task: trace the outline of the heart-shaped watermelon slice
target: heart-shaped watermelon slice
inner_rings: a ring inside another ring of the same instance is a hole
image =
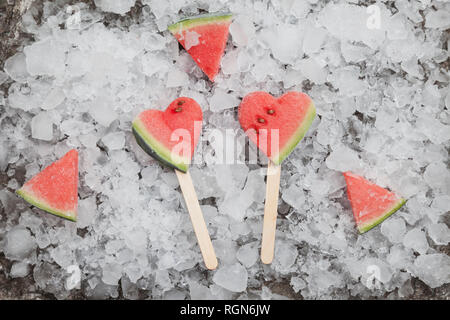
[[[221,59],[225,49],[232,17],[231,14],[208,14],[193,17],[182,20],[168,27],[169,31],[174,35],[179,42],[187,51],[198,65],[212,82],[219,71]]]
[[[308,95],[298,92],[289,92],[277,98],[265,92],[253,92],[244,97],[239,108],[239,120],[243,129],[249,137],[271,160],[275,164],[280,164],[292,151],[295,147],[302,139],[306,133],[314,119],[316,113],[314,104]]]
[[[31,204],[50,213],[75,222],[77,218],[78,190],[78,152],[73,149],[68,152],[60,159],[56,161],[26,182],[16,193]]]
[[[187,172],[190,163],[201,132],[203,115],[201,108],[195,100],[187,97],[180,97],[172,102],[165,111],[155,110],[146,110],[140,113],[132,123],[132,130],[137,142],[148,154],[167,166],[177,169],[183,172]]]

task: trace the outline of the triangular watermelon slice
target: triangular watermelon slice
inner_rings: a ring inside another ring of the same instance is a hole
[[[193,17],[182,20],[169,26],[168,29],[176,38],[187,51],[198,65],[212,82],[219,71],[221,59],[225,49],[232,17],[232,14],[208,14]]]
[[[78,191],[78,152],[75,150],[70,150],[61,158],[47,167],[24,184],[22,188],[15,192],[28,202],[33,205],[52,214],[59,216],[72,221],[76,221],[77,215]]]
[[[343,173],[347,186],[347,193],[351,204],[354,217],[356,221],[357,227],[360,233],[364,233],[379,224],[403,206],[406,202],[406,200],[387,190],[375,184],[368,181],[362,177],[349,172]]]

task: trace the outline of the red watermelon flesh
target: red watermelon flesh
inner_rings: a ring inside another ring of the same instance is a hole
[[[253,92],[244,97],[239,108],[239,120],[243,129],[252,141],[276,164],[280,164],[292,151],[295,147],[303,138],[310,126],[316,114],[314,104],[308,95],[298,92],[289,92],[277,98],[265,92]]]
[[[214,81],[215,77],[219,71],[221,59],[225,49],[232,17],[229,13],[225,15],[206,15],[198,16],[183,20],[169,26],[169,30],[186,50],[211,81]]]
[[[78,189],[78,152],[73,149],[68,152],[60,159],[56,161],[25,183],[21,189],[17,190],[17,194],[33,205],[52,214],[65,218],[72,221],[76,221],[77,217]]]
[[[379,224],[399,209],[405,204],[406,200],[387,190],[361,177],[350,172],[343,173],[346,181],[348,198],[351,204],[354,217],[356,221],[357,227],[360,233],[364,233]]]
[[[177,169],[183,172],[187,172],[188,168],[196,147],[201,132],[203,115],[201,108],[195,100],[187,97],[180,97],[175,100],[169,105],[165,111],[155,110],[146,110],[140,113],[133,122],[132,126],[133,132],[138,143],[147,153],[164,164]]]

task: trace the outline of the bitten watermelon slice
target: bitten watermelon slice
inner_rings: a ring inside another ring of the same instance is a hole
[[[25,183],[16,193],[31,204],[50,213],[75,222],[77,218],[78,188],[78,152],[73,149],[68,152],[60,159],[56,161]]]
[[[351,204],[354,217],[356,221],[357,227],[360,233],[364,233],[379,224],[399,209],[405,204],[406,200],[383,188],[366,180],[362,177],[349,172],[343,173],[347,186],[347,193]]]
[[[201,108],[195,100],[185,97],[180,97],[172,102],[165,111],[155,110],[146,110],[140,113],[132,123],[132,130],[138,144],[151,156],[168,166],[179,170],[186,173],[190,163],[201,132],[203,115]]]
[[[197,16],[182,20],[168,27],[169,31],[173,34],[211,81],[213,81],[219,70],[221,59],[225,49],[232,17],[231,14],[210,14],[206,15]]]
[[[302,139],[306,133],[314,119],[316,113],[314,104],[308,95],[298,92],[289,92],[276,99],[267,92],[253,92],[244,97],[239,108],[239,120],[243,129],[249,137],[275,164],[279,164],[292,152],[295,147]]]

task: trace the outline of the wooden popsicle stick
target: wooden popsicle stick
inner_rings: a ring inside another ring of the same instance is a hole
[[[276,226],[279,190],[281,169],[281,165],[276,165],[269,161],[267,173],[266,192],[264,216],[262,240],[261,255],[261,259],[264,264],[269,264],[272,262],[274,255],[274,250]]]
[[[217,268],[218,262],[215,253],[200,206],[198,200],[189,172],[184,173],[180,171],[175,170],[191,220],[205,264],[208,269],[213,270]]]

